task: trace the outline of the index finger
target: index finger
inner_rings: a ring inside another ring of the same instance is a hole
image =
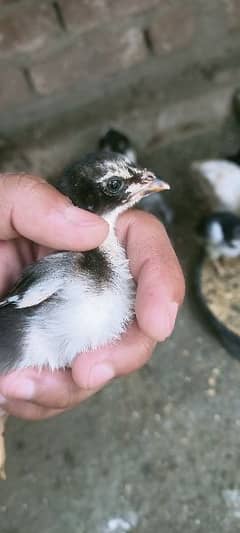
[[[69,199],[41,178],[24,174],[0,174],[0,239],[5,240],[21,235],[39,244],[56,249],[75,250],[88,250],[96,247],[103,241],[107,234],[108,226],[104,220],[94,214],[74,206]]]
[[[126,248],[131,271],[137,283],[136,308],[136,315],[139,326],[145,333],[152,338],[160,341],[169,336],[172,331],[175,321],[178,309],[184,298],[184,278],[177,258],[163,225],[159,222],[157,218],[145,213],[135,210],[123,215],[119,222],[118,233]]]

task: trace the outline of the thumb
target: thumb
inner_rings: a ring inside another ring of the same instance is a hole
[[[108,230],[108,226],[106,222],[96,215],[74,206],[70,200],[41,178],[24,174],[0,174],[0,239],[5,240],[21,235],[37,243],[54,249],[77,250],[87,250],[97,247],[106,237]]]

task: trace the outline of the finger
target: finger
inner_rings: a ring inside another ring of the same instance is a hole
[[[95,390],[91,391],[85,391],[80,389],[73,380],[70,369],[52,372],[45,369],[40,372],[32,368],[14,372],[0,378],[0,391],[6,402],[15,403],[14,400],[20,400],[30,402],[41,407],[52,409],[63,410],[69,409],[77,405],[96,392]]]
[[[73,206],[70,200],[45,181],[39,178],[22,174],[1,174],[0,179],[0,239],[6,240],[21,235],[42,245],[56,249],[73,250],[86,250],[94,248],[100,244],[106,236],[108,231],[108,225],[103,219],[89,212]]]
[[[170,335],[174,327],[178,309],[183,300],[184,294],[184,278],[178,261],[166,232],[164,228],[156,218],[148,214],[137,211],[132,211],[122,217],[119,224],[119,235],[125,244],[130,264],[131,271],[138,284],[136,299],[136,314],[139,326],[145,333],[156,340],[161,341]]]
[[[41,420],[45,419],[62,414],[63,410],[51,409],[36,405],[32,403],[23,401],[13,400],[6,403],[5,409],[8,414],[22,419],[29,420]]]
[[[23,401],[47,408],[64,410],[72,408],[88,398],[113,378],[122,375],[132,372],[144,365],[151,355],[155,345],[154,341],[143,334],[137,324],[133,324],[122,338],[121,341],[90,353],[82,353],[74,360],[72,370],[59,371],[51,372],[47,370],[37,371],[33,369],[28,369],[14,372],[4,376],[0,376],[0,392],[4,400],[2,404],[13,404],[16,410],[15,401]]]
[[[24,267],[28,264],[34,260],[31,243],[27,242],[25,238],[21,238],[10,241],[0,241],[0,294],[7,291],[13,284],[20,275]]]
[[[85,389],[97,389],[104,386],[115,377],[131,373],[144,365],[150,357],[155,346],[155,342],[141,331],[136,323],[130,326],[128,331],[123,335],[121,341],[115,343],[94,351],[86,353],[82,353],[73,361],[72,372],[73,378],[79,387]]]

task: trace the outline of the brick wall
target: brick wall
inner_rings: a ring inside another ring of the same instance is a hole
[[[101,128],[113,122],[128,129],[143,147],[157,137],[162,143],[180,122],[186,130],[190,121],[199,123],[224,117],[232,89],[239,83],[240,21],[240,0],[140,0],[15,0],[0,0],[0,147],[9,139],[16,139],[21,145],[27,138],[35,147],[35,152],[42,147],[43,153],[46,139],[54,138],[64,130],[64,136],[59,143],[61,153],[64,140],[73,154],[78,146],[85,149],[94,136],[92,132],[98,134]],[[199,95],[202,103],[203,109],[201,114],[198,103]]]

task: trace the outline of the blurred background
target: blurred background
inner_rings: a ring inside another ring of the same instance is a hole
[[[0,171],[20,171],[32,173],[51,179],[57,177],[65,165],[97,148],[100,137],[111,127],[128,135],[141,163],[151,168],[172,185],[166,199],[173,216],[168,230],[187,278],[188,293],[173,336],[158,348],[150,363],[134,375],[115,382],[77,410],[46,422],[30,423],[11,419],[8,424],[7,443],[9,455],[7,482],[0,484],[0,533],[7,533],[123,533],[127,531],[141,533],[207,533],[234,533],[240,531],[240,386],[240,363],[230,357],[201,317],[192,292],[192,275],[199,250],[194,228],[202,212],[207,211],[211,190],[202,196],[201,181],[189,171],[192,161],[230,156],[240,150],[240,66],[240,0],[93,0],[38,1],[34,0],[0,0]]]

